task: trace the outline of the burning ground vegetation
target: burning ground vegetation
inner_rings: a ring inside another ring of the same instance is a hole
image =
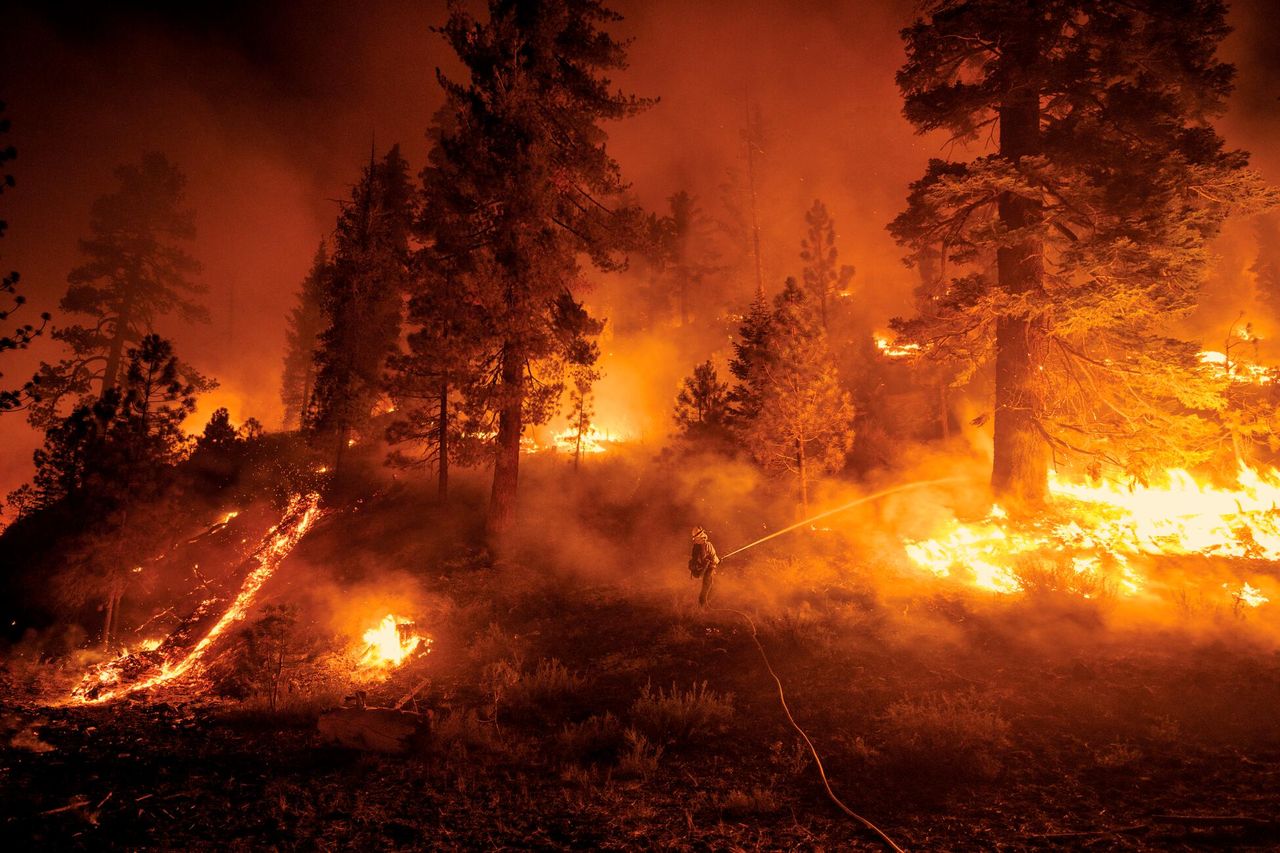
[[[420,485],[376,475],[344,489],[182,512],[192,526],[149,566],[157,588],[120,602],[118,639],[109,650],[87,649],[69,629],[51,626],[10,647],[4,656],[3,817],[9,837],[56,847],[709,847],[878,849],[884,844],[827,800],[812,756],[786,716],[760,651],[781,680],[790,712],[813,741],[835,794],[905,849],[1274,847],[1280,674],[1270,598],[1277,591],[1267,473],[1229,486],[1173,477],[1159,492],[1169,504],[1147,517],[1157,495],[1102,485],[1054,485],[1062,500],[1032,523],[1015,523],[991,507],[962,462],[928,479],[913,470],[821,495],[813,519],[793,529],[761,521],[786,517],[769,483],[729,460],[684,459],[680,476],[645,454],[616,451],[571,477],[556,457],[530,456],[525,476],[540,519],[521,524],[510,552],[489,555],[476,519],[485,483],[466,479],[447,507]],[[686,518],[705,517],[725,559],[705,611],[686,572]],[[719,506],[702,498],[714,482]]]

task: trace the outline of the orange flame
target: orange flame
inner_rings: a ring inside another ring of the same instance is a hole
[[[377,624],[365,631],[362,637],[364,648],[358,664],[359,668],[373,675],[384,675],[404,662],[420,648],[428,652],[431,639],[413,632],[413,621],[388,613]]]
[[[269,531],[251,557],[258,565],[246,578],[231,605],[201,640],[177,662],[163,661],[159,672],[138,681],[89,697],[88,692],[101,686],[118,684],[121,679],[121,658],[87,676],[73,693],[73,699],[90,704],[102,703],[170,682],[184,675],[198,673],[204,653],[235,622],[244,618],[257,593],[307,532],[319,515],[319,494],[312,493],[305,496],[297,495],[291,498],[282,521]]]
[[[1067,567],[1083,579],[1107,578],[1122,595],[1137,595],[1148,583],[1132,562],[1139,555],[1191,555],[1280,561],[1280,472],[1271,469],[1266,475],[1242,465],[1235,486],[1227,488],[1201,484],[1186,470],[1168,470],[1161,485],[1125,487],[1112,483],[1076,484],[1052,475],[1049,486],[1056,505],[1043,521],[1011,523],[998,505],[982,520],[968,524],[954,519],[934,538],[903,543],[908,557],[917,566],[938,577],[966,577],[979,588],[1000,593],[1015,593],[1025,587],[1018,568],[1020,559],[1030,556],[1044,557]],[[1261,591],[1245,582],[1233,596],[1254,608],[1269,600]]]

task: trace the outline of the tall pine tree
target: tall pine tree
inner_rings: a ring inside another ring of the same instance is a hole
[[[325,324],[316,356],[316,385],[306,424],[320,443],[335,449],[335,474],[341,474],[348,444],[371,437],[370,425],[376,404],[385,391],[384,368],[398,347],[403,298],[408,286],[409,236],[413,221],[413,199],[405,162],[395,145],[381,160],[372,160],[341,210],[333,241],[333,255],[327,275],[322,278],[321,308]]]
[[[911,191],[907,209],[890,228],[920,263],[941,245],[949,276],[934,313],[895,327],[936,357],[995,362],[993,488],[1014,503],[1036,504],[1046,497],[1049,453],[1079,451],[1139,478],[1154,468],[1203,461],[1220,442],[1221,382],[1199,367],[1195,345],[1170,339],[1166,322],[1192,309],[1207,260],[1206,244],[1234,206],[1265,195],[1241,152],[1227,150],[1211,125],[1230,91],[1233,71],[1214,57],[1227,29],[1220,0],[1142,0],[1108,4],[1092,0],[939,0],[903,33],[908,59],[898,75],[907,117],[921,132],[944,130],[959,142],[998,136],[998,151],[966,162],[934,161]]]
[[[100,398],[121,380],[128,348],[139,343],[161,318],[175,314],[189,322],[208,322],[208,312],[197,300],[208,288],[193,279],[202,266],[185,248],[196,237],[195,212],[186,206],[186,177],[161,153],[149,153],[138,163],[117,167],[118,190],[94,201],[90,219],[90,237],[79,242],[83,260],[68,276],[69,289],[59,305],[67,313],[89,317],[88,323],[56,327],[50,336],[68,346],[71,355],[54,366],[44,362],[26,390],[37,401],[28,409],[32,424],[43,428],[57,420],[63,401],[82,401],[95,391]],[[201,386],[200,377],[185,367],[184,372]]]
[[[820,200],[815,200],[805,217],[807,232],[802,242],[801,258],[804,263],[803,284],[809,300],[816,305],[817,314],[824,332],[831,335],[833,323],[837,318],[837,306],[853,279],[856,270],[852,265],[840,264],[836,240],[835,224],[826,207]]]
[[[320,243],[307,276],[303,281],[295,303],[287,318],[286,345],[281,384],[281,399],[284,409],[284,421],[286,428],[300,427],[310,406],[316,382],[315,358],[321,335],[325,327],[321,303],[330,269],[324,242]]]
[[[625,187],[619,167],[607,151],[603,122],[626,118],[645,108],[649,102],[614,91],[605,73],[626,67],[626,49],[603,28],[620,18],[595,0],[490,0],[483,22],[456,5],[441,32],[469,74],[465,83],[439,75],[453,125],[441,134],[423,181],[427,198],[443,199],[431,236],[437,251],[462,265],[469,299],[488,319],[480,362],[482,381],[471,396],[477,412],[494,420],[494,475],[486,526],[491,537],[500,537],[514,521],[522,434],[526,423],[546,422],[558,405],[563,386],[563,367],[589,355],[580,338],[599,331],[572,295],[583,277],[578,258],[585,255],[599,269],[612,270],[622,265],[621,252],[635,243],[639,217],[616,203]]]

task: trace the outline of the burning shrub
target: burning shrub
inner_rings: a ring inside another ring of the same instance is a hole
[[[1102,559],[1090,557],[1077,557],[1068,564],[1059,556],[1042,556],[1014,560],[1011,573],[1023,592],[1029,596],[1069,595],[1097,601],[1112,599],[1116,593],[1116,584],[1110,575],[1097,570]],[[1119,568],[1109,565],[1107,570],[1118,573]]]
[[[889,706],[883,718],[883,759],[903,775],[917,781],[929,780],[939,785],[953,784],[976,779],[990,779],[997,775],[1001,766],[997,753],[1008,745],[1009,724],[989,701],[973,694],[933,694],[917,698],[903,699]]]
[[[718,734],[726,728],[734,713],[732,694],[720,694],[707,688],[707,681],[692,684],[688,690],[682,690],[673,684],[669,693],[660,688],[656,691],[647,683],[631,707],[631,715],[638,727],[656,741],[665,744],[677,744],[690,742],[702,736]]]

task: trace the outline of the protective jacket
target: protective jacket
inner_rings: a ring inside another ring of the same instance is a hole
[[[713,545],[707,538],[693,543],[689,564],[690,573],[692,577],[701,577],[716,567],[720,561]]]

